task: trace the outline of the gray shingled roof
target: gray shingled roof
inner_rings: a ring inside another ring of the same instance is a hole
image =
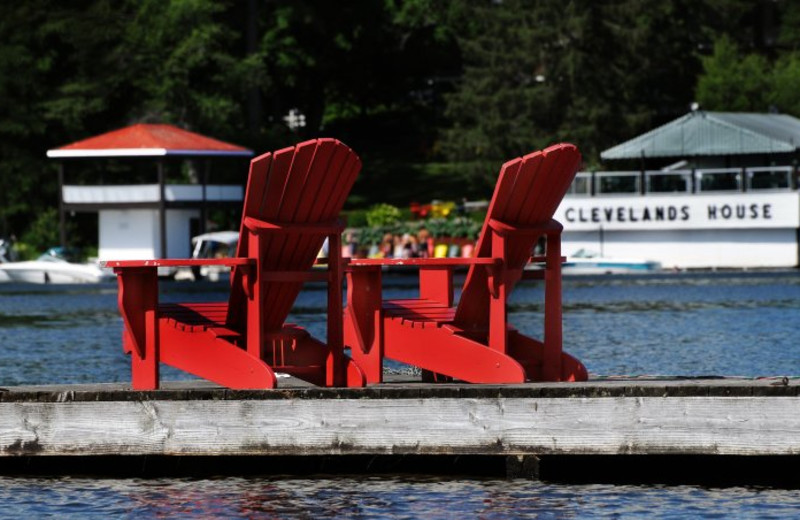
[[[673,121],[630,140],[608,149],[601,153],[601,159],[629,159],[645,157],[680,157],[794,152],[800,144],[800,119],[781,114],[738,113],[693,111]]]

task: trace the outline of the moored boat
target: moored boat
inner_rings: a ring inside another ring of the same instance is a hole
[[[83,263],[71,262],[63,256],[59,248],[52,248],[35,260],[15,262],[6,262],[0,263],[0,281],[11,282],[46,284],[69,284],[96,283],[114,280],[114,274],[109,270],[105,270],[93,263]]]
[[[582,249],[571,256],[567,257],[566,262],[562,264],[562,273],[567,274],[584,274],[588,275],[605,274],[641,274],[659,272],[662,267],[660,263],[653,260],[619,257],[605,257],[595,252]]]
[[[192,259],[202,259],[225,258],[235,256],[240,234],[236,231],[216,231],[202,234],[192,237]],[[206,279],[210,281],[217,281],[229,277],[230,271],[229,267],[211,265],[192,268],[181,268],[175,274],[175,280],[193,280]]]

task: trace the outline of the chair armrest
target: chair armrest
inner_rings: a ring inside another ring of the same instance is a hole
[[[477,265],[500,266],[503,260],[499,258],[419,258],[397,259],[377,259],[351,259],[348,264],[349,267],[356,267],[398,266],[439,267],[452,267],[470,265]]]
[[[383,266],[419,267],[419,284],[420,298],[437,302],[446,307],[452,306],[454,297],[453,284],[453,268],[459,266],[467,266],[476,265],[483,266],[491,272],[501,267],[503,263],[501,258],[411,258],[407,259],[351,259],[346,269],[353,273],[375,270]]]
[[[214,265],[227,266],[231,267],[238,266],[245,266],[255,264],[255,259],[251,258],[221,258],[219,259],[163,259],[141,260],[110,260],[100,262],[101,267],[114,268],[125,268],[170,267]]]

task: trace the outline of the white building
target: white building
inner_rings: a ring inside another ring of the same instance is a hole
[[[173,184],[168,182],[165,173],[165,161],[176,158],[249,157],[254,154],[250,150],[168,125],[138,124],[47,151],[47,156],[61,161],[59,173],[60,199],[59,209],[62,246],[66,245],[65,226],[67,215],[72,212],[96,212],[98,216],[98,255],[100,260],[146,259],[157,258],[188,258],[191,254],[191,236],[204,232],[208,209],[221,206],[239,206],[243,199],[243,185],[214,185],[208,183],[207,174],[189,184]],[[144,158],[154,163],[153,182],[138,184],[125,183],[92,185],[65,184],[64,165],[69,162],[88,158],[128,158],[135,161]]]
[[[581,172],[577,176],[570,193],[562,202],[554,217],[564,225],[563,252],[569,255],[581,249],[597,252],[606,257],[636,257],[659,261],[666,268],[742,268],[795,267],[800,265],[800,192],[798,188],[797,158],[800,141],[800,120],[782,114],[750,114],[703,112],[697,111],[603,152],[603,160],[627,160],[640,166],[638,171]],[[672,163],[659,169],[647,169],[659,163]]]

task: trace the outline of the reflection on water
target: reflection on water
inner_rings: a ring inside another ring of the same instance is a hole
[[[84,518],[170,518],[259,518],[362,519],[385,518],[401,519],[520,518],[794,518],[800,503],[800,496],[792,491],[741,488],[707,489],[691,486],[677,487],[589,485],[558,486],[523,480],[429,479],[421,477],[370,477],[358,478],[342,476],[334,478],[296,479],[275,478],[161,479],[46,479],[0,478],[0,496],[3,518],[54,516],[72,516]]]
[[[770,489],[589,485],[558,485],[520,480],[403,477],[269,478],[168,479],[0,478],[0,517],[161,518],[177,516],[195,518],[577,518],[586,517],[639,518],[795,518],[800,504],[800,493]],[[713,374],[747,376],[800,375],[800,273],[685,274],[644,277],[567,278],[564,285],[564,347],[586,363],[592,375],[650,374],[696,376]],[[116,288],[112,285],[73,288],[0,285],[0,385],[128,381],[129,364],[120,347],[121,321],[116,309]],[[537,336],[542,328],[542,285],[524,283],[511,295],[511,322],[525,333]],[[325,337],[325,291],[314,286],[300,294],[290,320],[305,326],[317,337]],[[164,284],[163,301],[225,300],[227,294],[223,285]],[[388,276],[384,294],[389,298],[414,297],[414,279],[410,276]],[[164,379],[188,378],[179,371],[164,369]]]

